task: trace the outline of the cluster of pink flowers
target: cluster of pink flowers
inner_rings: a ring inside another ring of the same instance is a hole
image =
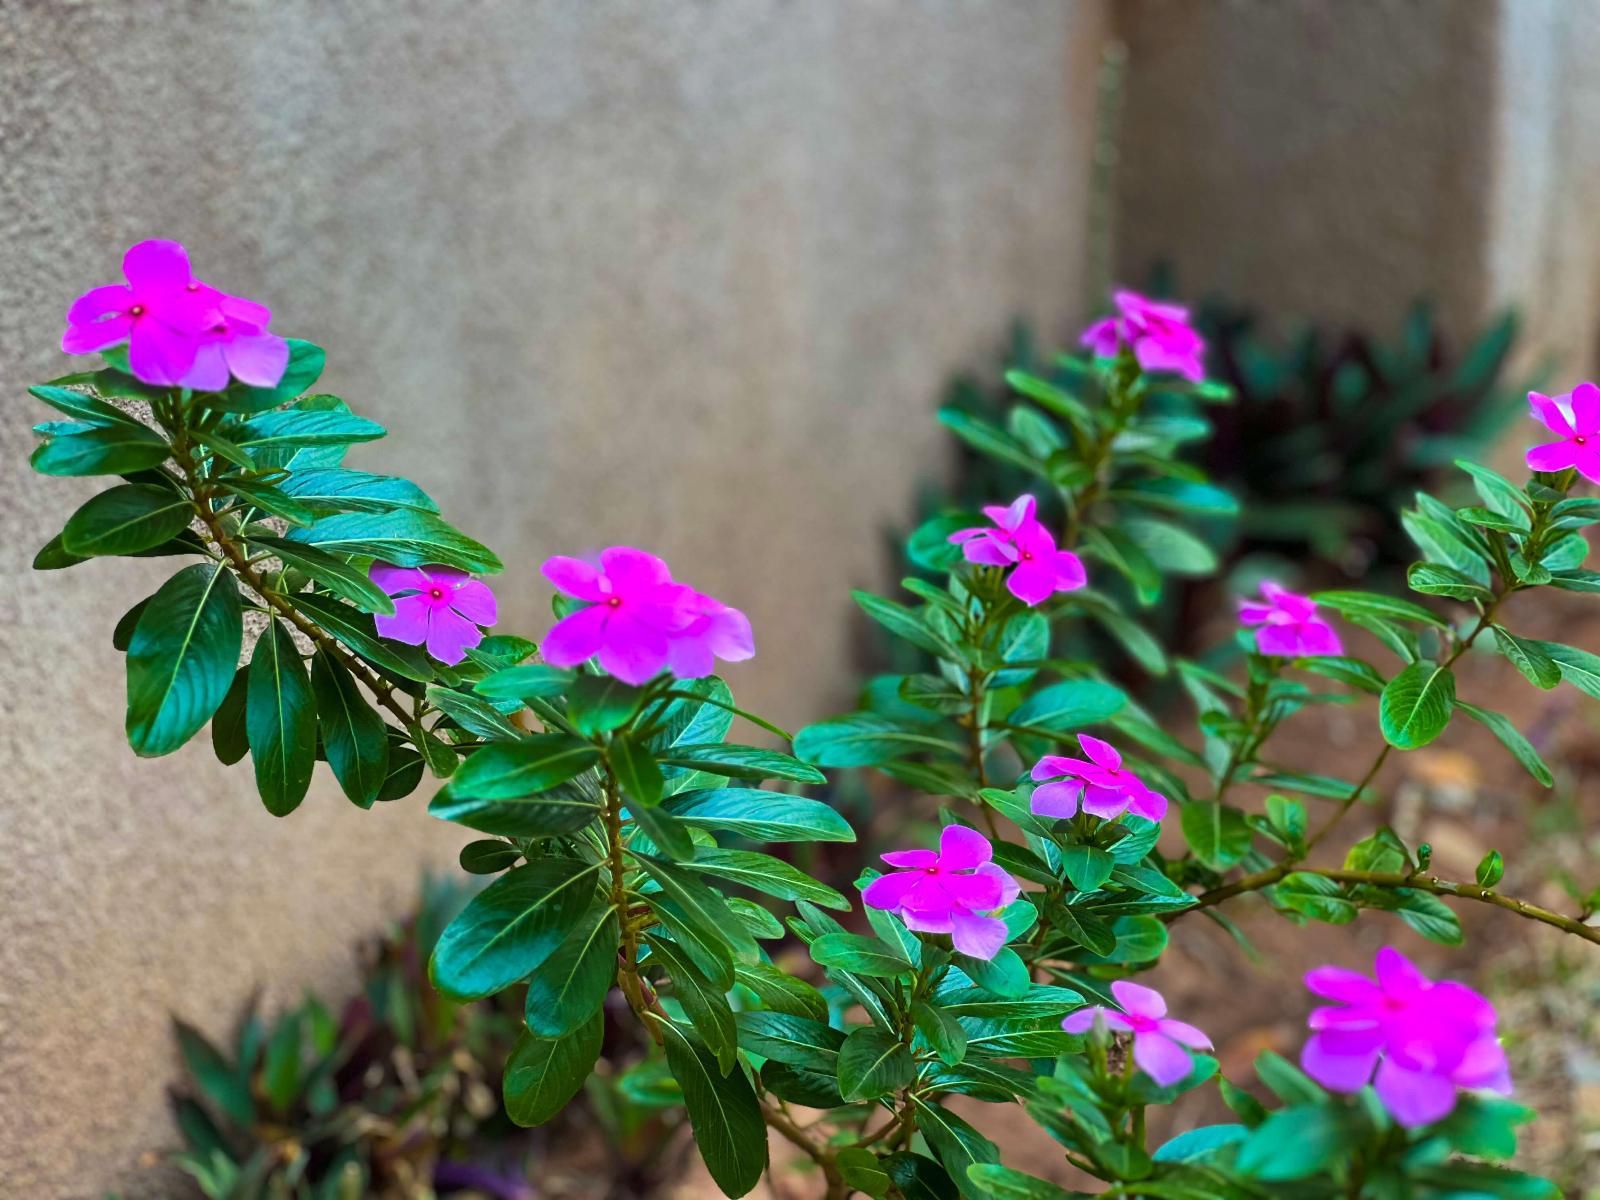
[[[992,527],[977,527],[961,530],[949,536],[949,543],[960,545],[967,560],[976,564],[1010,569],[1005,585],[1012,594],[1029,606],[1035,606],[1056,593],[1083,588],[1087,577],[1082,561],[1071,551],[1058,549],[1051,533],[1036,517],[1036,499],[1027,493],[1008,506],[986,506],[982,511],[993,523]]]
[[[1203,356],[1206,343],[1190,323],[1189,312],[1185,307],[1153,301],[1132,291],[1120,290],[1113,294],[1119,315],[1105,318],[1090,325],[1081,336],[1080,342],[1101,357],[1114,357],[1124,345],[1131,348],[1140,367],[1147,371],[1170,371],[1195,383],[1204,378]]]
[[[1161,994],[1153,989],[1125,980],[1111,982],[1110,990],[1119,1008],[1092,1006],[1071,1013],[1061,1022],[1064,1031],[1076,1034],[1086,1033],[1098,1022],[1114,1032],[1132,1034],[1134,1063],[1160,1087],[1170,1086],[1186,1078],[1193,1071],[1193,1061],[1186,1047],[1201,1050],[1212,1050],[1212,1043],[1208,1036],[1192,1025],[1167,1017],[1167,1005]]]
[[[751,624],[742,612],[673,579],[666,562],[643,551],[621,546],[602,550],[596,563],[565,556],[552,556],[540,568],[547,579],[564,594],[588,603],[556,623],[540,647],[546,663],[570,668],[597,656],[604,671],[625,682],[641,686],[665,670],[679,678],[701,678],[714,672],[716,659],[742,662],[755,654]]]
[[[1016,900],[1021,889],[1008,873],[992,862],[992,846],[984,836],[966,826],[948,825],[942,831],[939,850],[913,849],[882,854],[883,861],[896,869],[873,880],[863,891],[863,901],[871,907],[898,913],[909,929],[919,932],[950,935],[956,950],[971,957],[991,961],[1004,946],[1008,935],[1004,921],[990,914]]]
[[[1120,753],[1108,743],[1090,735],[1080,734],[1077,739],[1087,759],[1049,755],[1041,758],[1032,768],[1031,777],[1036,781],[1045,781],[1033,792],[1030,803],[1031,811],[1037,815],[1054,818],[1072,817],[1081,808],[1086,813],[1108,819],[1129,812],[1152,821],[1161,821],[1167,810],[1169,801],[1123,767]]]
[[[1261,585],[1262,601],[1241,601],[1239,608],[1240,621],[1247,627],[1257,627],[1256,641],[1259,651],[1265,655],[1292,657],[1343,655],[1342,641],[1330,623],[1316,615],[1317,606],[1310,598],[1293,593],[1270,581]]]
[[[122,260],[126,283],[95,287],[74,301],[68,310],[61,348],[68,354],[90,353],[127,343],[129,368],[137,379],[152,385],[218,392],[228,386],[230,375],[251,386],[272,387],[280,382],[288,362],[288,343],[267,331],[271,311],[260,303],[226,293],[194,277],[185,247],[173,241],[147,240],[130,247]]]
[[[1531,470],[1554,472],[1574,468],[1590,482],[1600,483],[1600,387],[1585,381],[1568,393],[1553,398],[1534,391],[1528,394],[1533,416],[1560,439],[1527,450],[1526,464]]]
[[[1440,1120],[1455,1109],[1459,1089],[1484,1089],[1504,1095],[1512,1091],[1507,1061],[1496,1035],[1496,1011],[1488,1000],[1465,985],[1451,981],[1431,981],[1399,951],[1385,947],[1375,957],[1375,978],[1327,965],[1309,972],[1304,981],[1312,992],[1336,1003],[1313,1010],[1308,1023],[1313,1032],[1303,1048],[1301,1064],[1308,1074],[1331,1090],[1354,1094],[1373,1081],[1380,1101],[1400,1125],[1413,1128]]]
[[[497,620],[497,600],[488,585],[463,571],[439,565],[407,568],[375,561],[368,572],[373,582],[394,600],[394,614],[375,616],[378,635],[411,645],[425,645],[430,656],[450,666],[462,661],[468,648],[478,646],[484,637],[481,626],[493,626]]]

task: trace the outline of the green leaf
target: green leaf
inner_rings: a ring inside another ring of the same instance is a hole
[[[287,448],[339,446],[374,440],[385,436],[385,427],[344,409],[323,409],[297,408],[263,413],[234,424],[224,424],[224,431],[232,442],[250,452]]]
[[[291,1010],[282,1016],[267,1046],[262,1075],[262,1083],[268,1102],[275,1112],[285,1112],[298,1094],[301,1082],[300,1063],[303,1041],[301,1013]]]
[[[589,824],[601,814],[597,787],[585,787],[582,780],[560,785],[534,796],[483,799],[456,795],[456,780],[436,795],[428,809],[429,815],[483,832],[508,837],[533,837],[556,836],[573,833]]]
[[[1072,1193],[1052,1183],[996,1163],[975,1163],[968,1168],[969,1179],[979,1188],[982,1195],[999,1200],[1071,1200],[1082,1193]]]
[[[1552,773],[1532,744],[1505,715],[1458,700],[1455,707],[1486,727],[1496,736],[1533,778],[1546,788],[1552,787],[1554,782]]]
[[[721,788],[683,793],[665,801],[663,807],[679,820],[688,825],[737,835],[757,841],[776,842],[818,841],[825,842],[850,842],[855,840],[854,831],[839,813],[823,802],[766,790],[742,788]]]
[[[959,1021],[940,1004],[919,998],[912,1004],[912,1015],[915,1026],[942,1061],[948,1065],[958,1065],[965,1059],[967,1051],[967,1035]]]
[[[883,1161],[892,1182],[906,1200],[956,1200],[958,1190],[948,1173],[939,1164],[923,1155],[902,1151],[889,1156]]]
[[[638,709],[643,698],[643,691],[607,675],[582,674],[577,677],[568,692],[568,716],[578,734],[591,737],[617,729],[626,723]]]
[[[910,1085],[915,1076],[915,1067],[909,1048],[894,1035],[879,1029],[868,1027],[849,1033],[837,1050],[837,1073],[841,1094],[847,1102],[873,1099]]]
[[[326,632],[381,670],[396,677],[425,683],[434,679],[434,672],[421,650],[382,639],[377,635],[373,617],[333,597],[314,593],[299,593],[294,596],[294,605]]]
[[[1476,867],[1475,878],[1478,885],[1485,888],[1494,888],[1504,876],[1504,860],[1499,850],[1490,850]]]
[[[693,870],[709,874],[779,898],[792,901],[804,899],[826,908],[848,911],[851,903],[836,890],[813,879],[789,863],[769,855],[749,851],[701,848],[685,865]]]
[[[1494,597],[1489,588],[1453,568],[1436,563],[1420,562],[1411,565],[1407,573],[1407,581],[1412,590],[1425,594],[1447,596],[1458,600],[1488,604],[1493,602]]]
[[[811,725],[799,731],[794,741],[795,752],[802,760],[824,767],[874,766],[907,754],[935,752],[960,757],[962,748],[929,732],[920,725],[871,713],[853,713],[832,720]]]
[[[1044,475],[1044,465],[1024,448],[1019,441],[996,427],[958,408],[946,407],[939,410],[938,419],[959,438],[986,456],[1010,463],[1036,475]]]
[[[738,920],[718,893],[681,868],[652,859],[640,857],[637,861],[660,887],[663,894],[676,905],[684,922],[692,926],[700,937],[720,941],[741,961],[756,962],[761,954],[755,941],[743,924]],[[707,971],[708,976],[725,986],[731,986],[731,973],[725,981]],[[697,964],[705,970],[705,964],[696,959]]]
[[[1372,665],[1360,659],[1338,656],[1316,656],[1304,660],[1298,665],[1304,670],[1342,682],[1374,695],[1380,694],[1387,681]]]
[[[226,765],[235,765],[248,753],[248,737],[246,729],[246,714],[248,683],[248,667],[240,667],[235,673],[226,695],[211,718],[211,733],[214,752],[219,761]]]
[[[430,977],[441,992],[453,999],[465,1001],[486,997],[524,978],[541,966],[564,940],[588,908],[595,893],[594,876],[598,865],[549,856],[510,870],[472,899],[441,934],[430,961]]]
[[[872,1197],[876,1200],[883,1200],[888,1197],[891,1181],[887,1169],[871,1149],[858,1146],[845,1146],[836,1153],[835,1158],[841,1178],[848,1187]]]
[[[572,671],[541,664],[524,664],[509,667],[496,671],[474,684],[474,691],[492,699],[509,699],[524,700],[556,697],[562,695],[576,677]]]
[[[518,1126],[529,1127],[543,1124],[560,1113],[578,1092],[593,1070],[601,1049],[604,1026],[603,1015],[597,1010],[589,1020],[575,1031],[557,1038],[543,1038],[526,1031],[522,1034],[506,1063],[503,1080],[503,1094],[506,1114]]]
[[[470,734],[484,739],[517,741],[525,738],[528,734],[490,704],[474,695],[439,685],[429,685],[424,692],[427,702],[442,712],[456,725]]]
[[[1600,699],[1600,657],[1574,647],[1558,643],[1523,638],[1523,644],[1534,648],[1556,663],[1564,680],[1589,695]]]
[[[62,534],[57,534],[37,552],[32,562],[33,569],[43,571],[64,569],[88,561],[87,558],[66,551],[62,543]]]
[[[242,615],[238,592],[230,572],[220,563],[189,566],[172,577],[150,598],[135,627],[127,654],[127,734],[135,753],[150,758],[176,750],[206,723],[221,703],[234,678],[242,642]]]
[[[239,507],[255,508],[270,516],[279,518],[294,526],[309,527],[317,517],[315,511],[284,493],[280,489],[256,481],[236,478],[225,478],[220,482],[224,488],[247,502],[242,506],[238,506],[228,511],[238,511]],[[246,457],[244,465],[249,466],[250,462]]]
[[[385,513],[343,513],[321,518],[307,528],[289,529],[287,539],[335,554],[370,557],[399,566],[411,567],[438,564],[477,574],[495,573],[502,569],[502,563],[494,553],[433,514],[408,508]]]
[[[1440,944],[1452,946],[1463,944],[1464,936],[1458,919],[1450,908],[1436,896],[1428,892],[1414,889],[1397,889],[1391,893],[1393,904],[1384,906],[1400,916],[1402,920],[1423,937]]]
[[[274,536],[249,535],[249,545],[269,551],[286,566],[299,571],[341,599],[348,601],[363,612],[390,615],[395,611],[393,600],[364,573],[343,559],[310,546],[304,546]]]
[[[531,736],[522,741],[493,743],[479,748],[468,757],[451,780],[451,792],[461,799],[515,799],[534,796],[574,777],[595,764],[599,758],[599,751],[594,745],[567,734],[547,733]]]
[[[1323,604],[1348,617],[1359,615],[1416,622],[1442,629],[1448,627],[1448,622],[1427,609],[1408,601],[1375,593],[1336,590],[1314,593],[1311,598],[1319,604]]]
[[[458,856],[459,865],[470,874],[481,875],[492,875],[499,874],[508,869],[522,856],[515,844],[496,838],[475,840],[463,846]]]
[[[626,736],[620,735],[614,738],[609,749],[609,761],[619,783],[630,802],[630,810],[637,811],[637,807],[650,807],[660,802],[664,785],[660,767],[647,749]]]
[[[639,805],[628,807],[628,814],[639,829],[661,853],[677,862],[694,858],[696,848],[689,830],[670,814],[660,809]]]
[[[256,1121],[255,1105],[251,1097],[248,1077],[245,1071],[235,1069],[199,1031],[184,1022],[175,1020],[174,1029],[185,1065],[204,1095],[230,1122],[241,1127],[248,1127]]]
[[[1552,689],[1561,681],[1562,673],[1558,664],[1540,649],[1537,642],[1521,639],[1499,625],[1491,626],[1498,650],[1532,683],[1543,689]]]
[[[1108,684],[1092,680],[1068,680],[1051,685],[1033,693],[1007,717],[1006,724],[1011,727],[1049,734],[1062,734],[1108,720],[1126,705],[1126,696],[1120,689]]]
[[[1018,997],[1028,993],[1031,981],[1027,968],[1015,951],[1003,947],[991,960],[973,958],[959,953],[955,955],[955,963],[975,984],[996,995],[1006,997]]]
[[[318,648],[312,659],[310,680],[326,759],[347,798],[363,809],[372,807],[388,774],[389,750],[386,724],[362,693],[353,676],[323,648]]]
[[[913,1103],[917,1127],[962,1194],[975,1200],[983,1200],[985,1194],[981,1185],[974,1181],[970,1174],[971,1167],[980,1164],[998,1162],[999,1154],[997,1147],[961,1118],[919,1096],[913,1096]]]
[[[923,621],[916,611],[894,602],[860,590],[853,590],[852,596],[858,606],[893,635],[938,657],[955,659],[959,653]]]
[[[1316,1105],[1326,1103],[1329,1094],[1301,1070],[1273,1051],[1265,1051],[1257,1056],[1254,1066],[1257,1077],[1285,1105]]]
[[[827,933],[810,944],[811,957],[820,965],[870,977],[893,977],[912,971],[914,965],[898,948],[876,938],[850,933]]]
[[[276,619],[270,620],[256,644],[249,666],[246,725],[257,787],[267,811],[282,817],[293,811],[305,797],[316,761],[317,710],[306,668],[290,635]]]
[[[722,743],[679,745],[660,758],[663,765],[688,768],[723,777],[753,781],[779,779],[805,783],[823,784],[827,778],[821,771],[786,754],[760,748]]]
[[[767,1139],[765,1125],[754,1090],[741,1070],[736,1068],[724,1076],[709,1052],[676,1023],[665,1021],[657,1022],[662,1032],[668,1065],[681,1087],[696,1145],[714,1181],[727,1197],[742,1197],[756,1186],[767,1167]]]
[[[1403,750],[1415,749],[1430,743],[1448,725],[1455,703],[1455,683],[1453,675],[1448,668],[1424,661],[1409,664],[1388,683],[1380,699],[1380,727],[1385,738],[1391,745]]]
[[[703,1044],[715,1057],[719,1071],[725,1074],[734,1068],[737,1058],[738,1037],[733,1014],[721,985],[712,983],[695,966],[692,955],[669,938],[646,934],[646,941],[651,950],[651,962],[666,968],[671,981],[671,993],[680,1003]]]
[[[30,394],[72,419],[105,425],[136,425],[140,423],[131,415],[90,393],[65,387],[48,385],[38,385],[27,388]]]
[[[126,475],[158,467],[170,457],[170,448],[162,437],[145,425],[119,425],[87,428],[80,431],[57,434],[39,445],[31,455],[30,466],[41,474],[56,476]]]
[[[1240,861],[1250,850],[1252,834],[1243,812],[1231,806],[1212,802],[1197,802],[1183,805],[1181,812],[1181,824],[1185,837],[1196,856],[1207,866],[1215,870],[1224,870]]]
[[[805,1016],[775,1011],[748,1011],[737,1014],[738,1041],[742,1048],[771,1060],[835,1074],[837,1070],[838,1051],[845,1038],[845,1034],[822,1022]]]
[[[1238,1124],[1216,1124],[1191,1129],[1169,1139],[1151,1155],[1154,1162],[1174,1162],[1205,1161],[1218,1151],[1244,1141],[1249,1136],[1249,1127]]]
[[[285,371],[278,384],[272,388],[256,387],[235,382],[223,394],[206,396],[208,405],[225,411],[240,412],[258,412],[294,400],[310,389],[320,377],[325,363],[325,351],[308,341],[290,338],[288,342],[289,356]]]
[[[1186,529],[1168,522],[1139,517],[1124,517],[1121,523],[1123,530],[1163,572],[1179,576],[1202,577],[1212,574],[1218,567],[1217,555],[1207,543]]]
[[[1110,877],[1117,863],[1107,851],[1087,845],[1075,844],[1061,847],[1059,852],[1062,868],[1073,887],[1082,892],[1097,892]]]
[[[828,1018],[828,1006],[824,997],[810,984],[790,976],[768,963],[759,962],[754,964],[736,963],[734,968],[738,983],[750,989],[767,1008],[774,1011],[807,1018],[825,1025]]]
[[[439,507],[419,486],[404,478],[374,474],[338,467],[314,467],[296,471],[276,484],[279,490],[317,512],[359,512],[380,513],[400,508],[436,514]]]
[[[1267,1181],[1283,1181],[1307,1178],[1349,1158],[1364,1137],[1364,1123],[1354,1111],[1329,1106],[1304,1105],[1279,1110],[1253,1131],[1240,1148],[1235,1163],[1237,1171]]]
[[[193,511],[186,497],[168,489],[124,483],[92,497],[69,518],[61,535],[61,545],[66,552],[81,557],[133,554],[165,543],[189,526]]]

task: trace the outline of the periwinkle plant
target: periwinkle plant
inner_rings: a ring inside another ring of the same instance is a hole
[[[1227,391],[1204,381],[1202,344],[1181,308],[1119,293],[1118,312],[1084,334],[1089,356],[1061,359],[1071,390],[1022,374],[1007,428],[950,418],[965,441],[1037,478],[1036,495],[934,519],[910,538],[912,558],[944,581],[906,580],[914,606],[859,592],[865,612],[925,656],[926,671],[872,680],[859,710],[790,735],[736,706],[714,663],[751,657],[756,641],[743,613],[678,581],[660,558],[630,547],[544,562],[558,617],[541,644],[494,629],[496,555],[445,521],[416,483],[344,467],[345,450],[385,431],[315,387],[323,351],[267,332],[268,310],[197,281],[175,243],[141,243],[127,255],[128,285],[94,289],[71,306],[64,350],[103,352],[105,365],[31,389],[67,419],[43,424],[32,464],[45,474],[121,477],[72,516],[34,563],[53,570],[105,555],[193,558],[112,633],[127,660],[129,740],[138,755],[170,754],[207,725],[223,762],[249,757],[267,810],[285,816],[303,801],[319,757],[358,807],[405,797],[432,775],[431,813],[486,835],[462,850],[463,868],[493,878],[439,937],[430,975],[456,1001],[526,986],[526,1029],[504,1072],[507,1111],[529,1126],[550,1119],[581,1090],[600,1052],[605,997],[618,988],[643,1033],[641,1071],[670,1073],[712,1177],[732,1197],[751,1191],[768,1166],[768,1128],[799,1148],[823,1196],[1041,1198],[1090,1195],[1173,1198],[1550,1196],[1550,1184],[1502,1166],[1529,1111],[1514,1104],[1491,1005],[1460,983],[1430,981],[1393,949],[1379,955],[1376,981],[1325,967],[1306,982],[1334,1005],[1314,1011],[1301,1069],[1270,1053],[1256,1062],[1266,1101],[1222,1079],[1206,1032],[1168,1015],[1161,995],[1131,978],[1160,961],[1172,922],[1254,891],[1291,922],[1345,924],[1377,908],[1439,943],[1462,940],[1448,898],[1486,903],[1599,942],[1588,922],[1503,894],[1497,853],[1472,882],[1443,880],[1387,827],[1323,865],[1342,818],[1377,789],[1388,756],[1428,744],[1460,713],[1488,730],[1545,786],[1550,772],[1508,718],[1456,696],[1455,663],[1475,644],[1504,657],[1535,686],[1600,693],[1600,657],[1507,629],[1502,602],[1536,588],[1600,591],[1580,529],[1600,520],[1600,500],[1571,495],[1598,412],[1592,386],[1533,405],[1561,441],[1532,452],[1525,486],[1465,462],[1483,504],[1453,509],[1425,495],[1404,519],[1421,552],[1410,588],[1453,607],[1346,590],[1301,597],[1276,586],[1241,607],[1242,680],[1175,660],[1096,584],[1121,575],[1139,604],[1154,603],[1166,573],[1206,566],[1204,546],[1173,517],[1228,514],[1233,502],[1181,458]],[[946,803],[939,846],[904,846],[859,880],[864,922],[845,926],[852,900],[765,848],[855,838],[829,804],[794,792],[848,767],[872,767]],[[1356,781],[1297,773],[1266,756],[1271,737],[1356,694],[1375,694],[1383,749]],[[1176,672],[1199,714],[1191,736],[1135,706],[1096,664],[1054,656],[1055,631],[1084,618],[1100,624],[1151,673]],[[1061,1144],[1075,1193],[1003,1165],[997,1145],[944,1102],[955,1095],[1020,1108]],[[1212,1084],[1238,1118],[1148,1145],[1146,1110]],[[1399,662],[1387,671],[1349,653],[1330,615],[1368,632]],[[726,742],[736,714],[795,751]],[[808,948],[813,967],[786,971],[772,951],[791,935]],[[1183,854],[1157,848],[1163,822],[1182,830]],[[266,618],[243,658],[245,612]]]

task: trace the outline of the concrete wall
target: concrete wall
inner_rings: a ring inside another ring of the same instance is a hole
[[[1175,264],[1180,287],[1193,296],[1214,290],[1281,316],[1280,325],[1310,318],[1391,331],[1417,296],[1435,298],[1446,325],[1464,334],[1509,305],[1524,315],[1520,359],[1553,365],[1564,389],[1593,369],[1600,318],[1600,232],[1587,201],[1600,184],[1600,86],[1589,66],[1600,52],[1600,0],[1362,0],[1127,0],[1113,9],[1129,53],[1118,187],[1116,260],[1123,279],[1137,282],[1158,260]]]
[[[850,671],[847,586],[879,580],[881,526],[908,517],[914,477],[939,471],[949,448],[930,411],[945,372],[986,353],[1014,312],[1061,332],[1077,288],[1100,4],[742,0],[667,3],[144,3],[132,5],[9,4],[0,12],[0,389],[14,407],[0,430],[0,573],[10,597],[0,639],[0,1193],[56,1198],[156,1189],[138,1154],[173,1142],[161,1095],[176,1066],[165,1022],[177,1010],[217,1030],[252,984],[268,982],[272,998],[349,981],[349,945],[407,902],[420,865],[450,860],[458,837],[422,815],[423,797],[362,815],[322,783],[293,818],[274,822],[254,802],[245,769],[221,770],[202,741],[163,761],[136,761],[121,742],[121,662],[108,643],[112,622],[169,568],[109,562],[38,576],[26,564],[91,487],[29,477],[26,384],[66,369],[52,349],[69,298],[114,276],[121,248],[146,235],[185,240],[208,279],[271,303],[282,331],[314,336],[334,351],[325,385],[395,431],[355,461],[413,475],[468,529],[503,553],[504,628],[540,632],[549,616],[536,560],[621,539],[659,550],[689,579],[751,612],[761,652],[733,681],[746,701],[797,724],[843,702]]]

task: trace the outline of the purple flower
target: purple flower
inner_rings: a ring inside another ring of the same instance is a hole
[[[1525,463],[1531,470],[1556,472],[1575,467],[1588,481],[1600,483],[1600,387],[1585,381],[1568,393],[1554,398],[1535,392],[1528,394],[1533,416],[1559,437],[1558,441],[1539,445],[1527,451]]]
[[[909,929],[918,932],[950,934],[956,950],[971,957],[990,960],[1004,947],[1009,932],[1001,919],[985,915],[1012,903],[1020,892],[1013,877],[993,863],[990,841],[968,827],[950,824],[942,830],[939,852],[921,848],[882,854],[883,861],[898,869],[874,879],[863,891],[864,902],[875,908],[898,912]]]
[[[1098,1020],[1112,1031],[1132,1034],[1134,1062],[1160,1087],[1166,1087],[1184,1080],[1193,1070],[1193,1062],[1185,1047],[1208,1051],[1213,1047],[1210,1039],[1195,1026],[1166,1017],[1167,1003],[1158,991],[1125,980],[1111,982],[1110,990],[1121,1010],[1102,1006],[1093,1006],[1068,1014],[1061,1026],[1068,1033],[1080,1034],[1088,1032]]]
[[[1343,655],[1343,647],[1338,634],[1328,622],[1316,616],[1316,604],[1310,598],[1292,593],[1268,580],[1261,585],[1262,601],[1242,601],[1239,606],[1240,621],[1246,626],[1258,626],[1256,637],[1257,646],[1261,654],[1288,657]]]
[[[1512,1090],[1507,1061],[1495,1034],[1496,1014],[1491,1003],[1469,987],[1450,981],[1432,982],[1398,951],[1386,946],[1375,957],[1375,979],[1331,965],[1311,970],[1305,977],[1307,988],[1337,1005],[1314,1009],[1307,1024],[1314,1031],[1302,1050],[1301,1064],[1307,1073],[1332,1091],[1359,1092],[1376,1074],[1375,1091],[1387,1110],[1402,1126],[1415,1127],[1442,1119],[1454,1109],[1459,1088],[1486,1089],[1506,1096]]]
[[[1146,371],[1170,371],[1197,383],[1204,377],[1203,356],[1206,344],[1189,322],[1188,310],[1181,306],[1157,302],[1127,290],[1118,290],[1113,296],[1120,315],[1105,318],[1090,325],[1081,336],[1080,342],[1101,357],[1114,357],[1124,345],[1131,347],[1141,368]]]
[[[425,645],[430,656],[450,666],[463,661],[467,648],[479,645],[484,636],[480,626],[493,626],[498,618],[495,596],[486,584],[462,571],[439,565],[408,568],[375,561],[370,568],[370,579],[396,601],[393,615],[379,615],[375,618],[378,635],[411,645]]]
[[[1024,494],[1008,507],[988,506],[982,512],[994,523],[992,527],[972,527],[952,534],[947,541],[961,546],[966,560],[980,565],[1012,568],[1006,582],[1008,590],[1027,605],[1035,606],[1059,591],[1071,591],[1086,585],[1086,573],[1079,557],[1070,551],[1058,550],[1053,536],[1036,517],[1036,500],[1031,494]]]
[[[598,655],[602,669],[625,682],[640,686],[666,669],[678,678],[699,678],[713,673],[716,658],[739,662],[754,655],[753,633],[745,614],[672,579],[667,563],[652,555],[630,547],[611,547],[601,552],[598,566],[579,559],[553,555],[540,568],[548,580],[563,593],[590,603],[562,619],[550,631],[540,649],[547,664],[574,667]]]
[[[1035,815],[1056,818],[1072,817],[1078,810],[1080,803],[1084,812],[1104,818],[1113,818],[1128,811],[1157,823],[1165,816],[1169,801],[1148,786],[1130,771],[1123,769],[1121,754],[1108,743],[1087,734],[1080,734],[1077,739],[1088,760],[1051,755],[1042,758],[1032,767],[1031,778],[1042,783],[1032,794],[1030,808]]]
[[[141,381],[159,386],[182,386],[214,391],[226,386],[229,372],[255,386],[275,386],[287,365],[287,344],[264,329],[271,315],[266,306],[224,293],[194,277],[184,246],[172,241],[147,240],[130,247],[123,259],[126,283],[93,288],[71,304],[61,344],[63,352],[75,354],[99,351],[127,341],[130,371]]]

